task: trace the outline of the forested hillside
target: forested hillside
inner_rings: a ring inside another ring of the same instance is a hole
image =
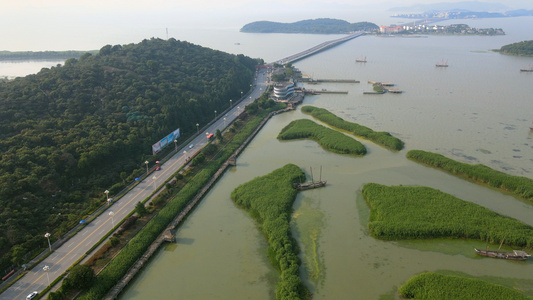
[[[533,40],[528,40],[530,41],[524,41],[510,44],[502,46],[499,51],[504,54],[518,55],[529,56],[533,56]]]
[[[247,24],[241,28],[240,32],[261,33],[301,33],[324,34],[342,34],[357,31],[372,31],[380,28],[374,23],[366,22],[350,23],[346,21],[337,19],[322,18],[320,19],[304,20],[291,23],[285,23],[266,21],[258,21]]]
[[[52,242],[80,220],[82,216],[107,201],[103,190],[109,189],[111,196],[146,170],[144,162],[151,154],[151,145],[177,128],[181,129],[182,137],[196,133],[196,122],[203,126],[214,117],[214,110],[222,111],[230,105],[229,99],[237,99],[249,89],[255,66],[259,61],[240,55],[232,55],[173,39],[166,40],[150,39],[137,44],[105,46],[96,55],[86,54],[77,59],[68,59],[64,65],[42,70],[38,73],[0,84],[0,272],[14,263],[19,264],[30,250],[47,247],[45,232],[52,232]]]

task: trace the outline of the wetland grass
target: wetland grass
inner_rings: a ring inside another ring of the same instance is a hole
[[[370,183],[363,186],[363,195],[371,210],[368,225],[371,235],[377,238],[387,240],[418,239],[447,238],[456,238],[473,239],[495,243],[499,243],[503,240],[506,245],[521,247],[533,247],[533,227],[508,217],[503,216],[479,205],[459,199],[449,194],[427,187],[395,186],[385,186],[374,183]]]
[[[362,155],[366,154],[366,149],[363,144],[347,136],[342,133],[318,124],[308,119],[299,119],[292,122],[282,129],[277,138],[281,140],[302,139],[306,138],[314,140],[325,149],[329,151],[341,154]]]
[[[404,142],[387,132],[376,132],[369,128],[358,124],[346,121],[325,109],[311,106],[305,106],[301,109],[304,113],[312,115],[315,118],[332,126],[347,131],[356,136],[360,136],[386,148],[393,151],[398,151],[402,150],[404,146]]]

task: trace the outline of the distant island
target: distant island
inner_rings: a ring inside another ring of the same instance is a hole
[[[502,46],[498,51],[503,54],[515,55],[524,56],[533,56],[533,40],[529,40],[527,41],[523,41],[506,45]]]
[[[86,53],[95,54],[99,52],[98,50],[88,51],[80,51],[70,50],[68,51],[14,51],[16,52],[8,51],[0,51],[0,61],[13,60],[35,60],[58,59],[62,59],[79,58]]]
[[[437,25],[428,25],[420,24],[418,25],[410,26],[406,25],[402,27],[404,31],[400,31],[397,33],[410,34],[435,34],[458,35],[506,35],[502,28],[474,28],[469,26],[465,24],[452,24],[447,26]]]
[[[259,21],[250,23],[243,26],[240,30],[241,32],[254,33],[297,33],[320,34],[345,34],[357,31],[375,31],[380,28],[374,23],[366,22],[350,23],[344,20],[324,18],[312,19],[299,21],[291,23],[285,23],[266,21]]]
[[[520,10],[516,10],[504,12],[477,12],[462,10],[431,11],[420,13],[409,13],[397,14],[391,16],[394,17],[412,19],[462,19],[485,18],[497,18],[510,17],[529,16],[533,16],[533,10],[526,10],[522,9]]]

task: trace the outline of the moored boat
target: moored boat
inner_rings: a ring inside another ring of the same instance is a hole
[[[482,250],[475,248],[474,248],[477,254],[483,256],[513,260],[527,260],[527,259],[532,256],[530,255],[524,251],[518,250],[513,250],[513,252],[500,251],[488,250]]]
[[[529,66],[525,68],[521,68],[520,71],[523,72],[533,72],[533,66],[531,65],[527,65]]]
[[[442,61],[436,64],[435,66],[438,67],[448,67],[448,62],[443,60]]]
[[[362,56],[354,61],[364,63],[368,62],[367,61],[366,56],[364,57]]]

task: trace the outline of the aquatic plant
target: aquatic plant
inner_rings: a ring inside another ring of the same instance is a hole
[[[299,271],[300,261],[298,257],[299,248],[291,233],[290,222],[290,216],[292,212],[292,206],[298,191],[292,187],[293,183],[298,183],[304,174],[300,168],[292,164],[288,164],[264,176],[256,178],[239,186],[232,192],[231,197],[235,204],[247,211],[257,223],[265,235],[269,245],[267,252],[271,262],[281,273],[276,292],[276,299],[306,299],[309,293],[299,277]]]
[[[423,164],[447,171],[454,175],[466,178],[506,191],[513,193],[515,196],[523,198],[527,200],[533,201],[533,180],[525,177],[511,175],[492,169],[487,166],[480,164],[473,165],[456,161],[439,154],[434,153],[421,150],[412,150],[407,153],[407,158]]]
[[[325,109],[311,106],[305,106],[301,109],[304,113],[312,115],[315,118],[332,126],[347,131],[356,136],[364,137],[365,138],[392,151],[398,151],[402,150],[404,146],[404,142],[387,132],[376,132],[369,128],[358,124],[346,121]]]
[[[477,239],[494,243],[500,243],[503,239],[505,244],[522,247],[533,247],[533,227],[492,211],[479,205],[459,199],[451,195],[438,190],[427,187],[399,186],[385,186],[374,183],[370,183],[363,186],[363,195],[371,210],[368,225],[371,235],[377,238],[388,240],[411,239],[445,238],[460,238]]]
[[[363,144],[339,132],[323,126],[307,119],[299,119],[292,122],[282,129],[277,138],[282,140],[299,139],[308,138],[316,141],[325,149],[336,153],[345,154],[363,155],[366,154],[366,149]]]
[[[499,300],[520,300],[529,298],[517,291],[507,287],[484,281],[479,279],[450,275],[444,275],[432,272],[425,272],[417,275],[411,278],[407,283],[400,287],[399,292],[400,296],[409,299],[451,299],[474,300],[482,300],[486,299]]]

